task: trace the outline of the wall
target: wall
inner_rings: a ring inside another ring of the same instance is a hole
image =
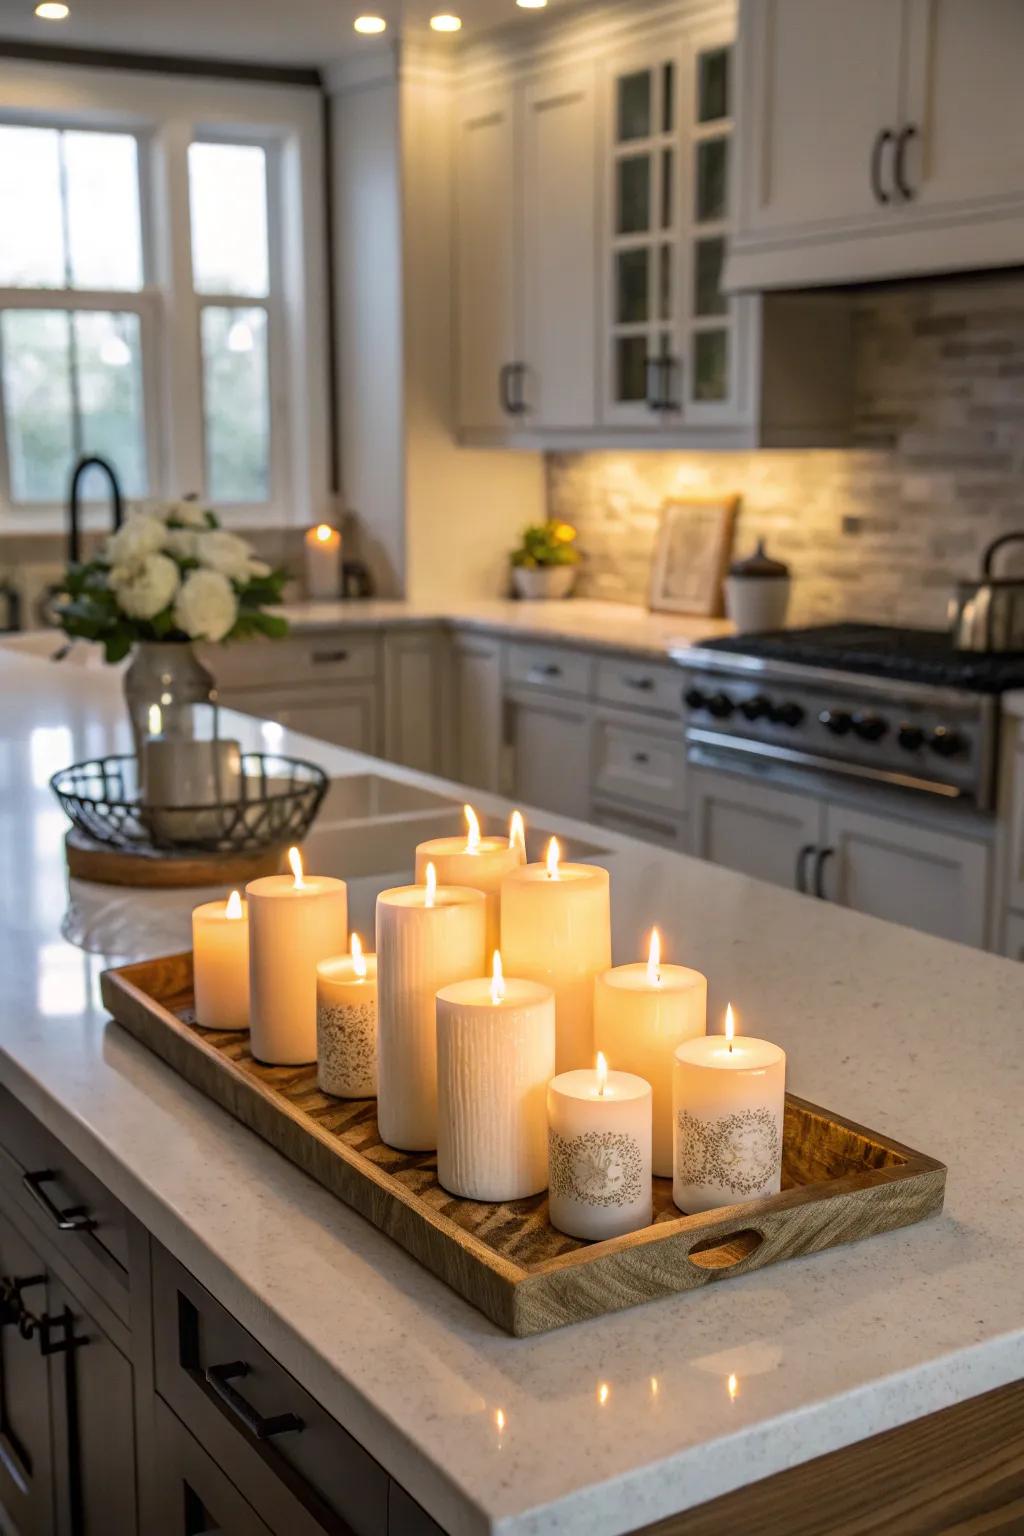
[[[848,451],[671,454],[655,452],[550,455],[547,464],[550,514],[577,522],[587,558],[578,588],[581,595],[644,603],[660,508],[667,497],[736,491],[744,498],[736,548],[744,553],[763,535],[772,553],[790,562],[795,581],[791,620],[801,623],[848,617],[942,626],[953,581],[974,572],[985,544],[1002,532],[1024,527],[1024,276],[1014,273],[863,290],[855,305],[856,446]]]

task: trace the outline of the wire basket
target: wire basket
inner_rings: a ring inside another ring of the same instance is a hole
[[[244,853],[300,842],[308,832],[325,796],[329,780],[321,768],[306,761],[259,753],[243,753],[239,797],[226,802],[167,806],[142,803],[137,760],[134,756],[107,756],[74,765],[55,774],[49,784],[73,826],[95,843],[129,852],[147,852],[155,849],[215,853]]]

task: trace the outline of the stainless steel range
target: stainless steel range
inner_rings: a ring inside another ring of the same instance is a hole
[[[739,769],[774,763],[810,773],[841,776],[969,803],[987,811],[994,803],[1000,692],[1024,686],[1024,655],[982,655],[954,651],[948,634],[861,624],[841,625],[713,640],[677,655],[685,671],[686,737],[691,761]]]

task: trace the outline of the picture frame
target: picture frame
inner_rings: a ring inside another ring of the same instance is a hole
[[[724,580],[729,564],[740,501],[738,493],[711,497],[676,497],[664,503],[652,561],[648,606],[650,611],[683,614],[701,617],[717,617],[723,612]]]

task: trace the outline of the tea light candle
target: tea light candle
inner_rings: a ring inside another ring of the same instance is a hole
[[[556,1002],[557,1066],[559,1073],[584,1067],[593,1060],[594,977],[611,966],[609,874],[603,867],[561,862],[557,840],[551,839],[545,864],[527,864],[505,875],[501,889],[501,947],[508,973],[547,984],[554,990]]]
[[[609,1071],[603,1053],[598,1053],[596,1069],[574,1070],[555,1077],[548,1086],[549,1156],[549,1214],[552,1225],[569,1236],[598,1241],[630,1232],[651,1224],[653,1216],[651,1154],[652,1138],[652,1092],[649,1083],[631,1073]]]
[[[364,955],[358,934],[352,933],[349,955],[321,961],[317,966],[317,1048],[318,1084],[323,1092],[340,1098],[359,1099],[376,1097],[377,1090],[376,1047],[377,1017],[377,963],[375,954]]]
[[[241,1031],[249,1029],[249,926],[247,909],[236,889],[226,901],[209,902],[196,907],[192,914],[192,932],[195,1010],[197,1021],[204,1029]]]
[[[378,1129],[384,1143],[403,1150],[426,1151],[437,1147],[437,1097],[436,994],[442,987],[482,975],[485,967],[486,902],[483,893],[466,887],[439,887],[434,866],[428,863],[424,884],[396,888],[379,894],[376,909],[378,976]]]
[[[217,814],[167,808],[213,805],[237,799],[241,789],[242,765],[240,742],[232,739],[201,739],[164,733],[161,707],[155,703],[148,710],[148,734],[142,742],[139,775],[142,806],[158,808],[146,812],[146,818],[154,837],[174,842],[217,835],[220,829]]]
[[[438,881],[443,885],[467,887],[482,891],[486,898],[486,953],[492,954],[500,944],[500,886],[505,875],[525,862],[525,846],[513,827],[508,839],[497,837],[482,837],[478,818],[472,807],[466,804],[464,811],[467,823],[466,838],[435,839],[419,844],[416,850],[416,883],[423,884],[427,863],[434,863]]]
[[[653,1175],[670,1178],[673,1172],[673,1121],[672,1088],[674,1052],[679,1043],[706,1033],[707,978],[698,971],[678,965],[662,964],[659,930],[652,930],[647,963],[626,964],[604,972],[595,980],[595,1045],[622,1068],[649,1081],[653,1091]]]
[[[317,1051],[317,964],[343,950],[348,935],[346,882],[323,876],[305,877],[298,849],[288,850],[292,875],[270,876],[251,881],[246,888],[250,920],[250,1017],[252,1055],[259,1061],[280,1066],[314,1063]]]
[[[517,1200],[539,1193],[548,1186],[548,1164],[546,1090],[555,1068],[555,1008],[552,990],[536,982],[503,977],[500,953],[494,952],[492,977],[465,981],[441,989],[437,995],[438,1140],[438,1180],[447,1191],[464,1198],[483,1201]]]
[[[306,597],[312,600],[337,600],[341,594],[342,570],[342,537],[338,530],[324,522],[307,531],[304,537],[304,564]]]
[[[785,1091],[785,1053],[774,1044],[757,1038],[735,1036],[732,1006],[727,1007],[724,1035],[711,1035],[688,1040],[676,1048],[673,1073],[674,1137],[673,1200],[685,1213],[697,1213],[776,1193],[780,1190]]]

